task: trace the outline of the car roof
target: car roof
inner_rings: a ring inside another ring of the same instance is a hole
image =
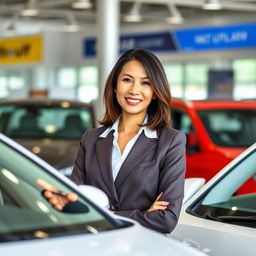
[[[5,99],[0,101],[0,106],[3,105],[9,105],[26,106],[30,105],[39,106],[49,106],[54,105],[54,106],[63,104],[64,103],[68,104],[68,102],[71,106],[80,107],[86,106],[87,107],[92,107],[92,104],[74,100],[64,99],[57,99],[39,98],[27,98],[23,99]]]
[[[173,104],[185,105],[190,108],[193,108],[197,110],[216,109],[256,109],[256,99],[248,100],[242,100],[238,101],[234,100],[189,100],[178,98],[173,98],[172,101]]]

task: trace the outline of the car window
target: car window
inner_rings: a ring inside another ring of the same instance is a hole
[[[177,108],[173,108],[172,111],[173,126],[174,128],[182,131],[186,134],[188,134],[194,131],[193,125],[191,120],[189,116],[184,111]]]
[[[88,107],[70,107],[66,108],[59,106],[16,106],[0,106],[0,131],[5,134],[11,137],[16,138],[22,137],[23,138],[53,138],[59,139],[63,138],[68,139],[80,139],[84,132],[88,129],[93,128],[93,118],[92,113]]]
[[[245,110],[223,109],[217,110],[209,110],[197,111],[210,137],[216,145],[231,147],[247,147],[253,144],[256,140],[256,110]]]
[[[194,206],[189,209],[189,212],[198,216],[208,219],[252,227],[256,228],[256,224],[255,220],[256,216],[256,163],[256,151],[254,151],[236,165],[222,178],[207,191]],[[254,219],[251,217],[254,216]]]
[[[13,149],[0,141],[0,232],[0,242],[12,240],[19,240],[39,238],[40,235],[46,237],[58,236],[70,234],[87,233],[97,233],[103,231],[114,229],[120,227],[117,220],[111,218],[102,211],[93,205],[83,197],[79,196],[79,201],[86,210],[82,213],[66,213],[55,210],[42,195],[42,189],[34,182],[40,177],[60,190],[67,193],[72,192],[72,189],[53,176],[48,173],[42,168]]]

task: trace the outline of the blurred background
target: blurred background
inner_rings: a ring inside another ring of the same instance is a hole
[[[131,48],[145,48],[154,52],[160,59],[164,67],[170,84],[172,96],[176,98],[172,104],[174,127],[183,131],[188,137],[187,154],[187,175],[205,177],[207,180],[256,140],[256,1],[234,0],[74,0],[0,0],[0,131],[14,139],[50,163],[67,176],[71,172],[75,154],[80,139],[85,130],[95,127],[103,112],[102,94],[107,76],[120,54]],[[204,100],[199,103],[194,100]]]
[[[32,94],[54,98],[66,98],[80,100],[86,102],[97,100],[100,94],[102,72],[100,63],[104,62],[104,51],[112,63],[105,65],[107,73],[119,54],[130,48],[137,47],[150,49],[158,55],[164,66],[170,83],[173,96],[191,99],[204,99],[215,97],[239,99],[252,98],[256,97],[256,1],[234,0],[214,0],[210,1],[198,0],[145,0],[141,1],[129,0],[21,0],[0,0],[0,99],[8,98],[27,97]],[[103,54],[96,50],[100,44]],[[108,35],[102,35],[103,30]]]

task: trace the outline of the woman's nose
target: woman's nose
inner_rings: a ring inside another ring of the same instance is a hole
[[[138,94],[139,92],[139,86],[138,82],[135,81],[131,86],[129,92],[133,94]]]

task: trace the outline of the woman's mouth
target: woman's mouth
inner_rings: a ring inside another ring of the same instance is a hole
[[[139,104],[142,100],[134,98],[127,97],[126,99],[125,97],[127,104],[128,104],[132,106],[135,106]]]

